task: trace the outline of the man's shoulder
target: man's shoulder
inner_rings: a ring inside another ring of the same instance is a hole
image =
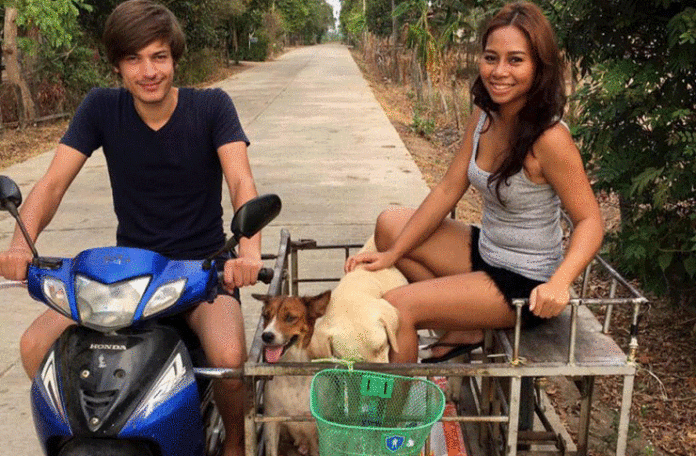
[[[222,99],[229,98],[229,95],[220,88],[198,88],[184,87],[179,89],[180,93],[194,101],[205,100],[205,101],[217,99]]]
[[[113,105],[125,101],[125,98],[129,96],[129,92],[123,88],[110,88],[98,87],[90,90],[83,100],[83,104],[87,106],[98,106],[102,108],[106,105]]]
[[[222,112],[228,112],[232,103],[228,94],[223,90],[219,88],[179,88],[179,99],[185,110],[192,111],[207,116],[217,117]]]
[[[88,98],[103,99],[115,99],[123,96],[128,94],[128,91],[124,88],[98,87],[96,87],[91,89],[87,95]]]

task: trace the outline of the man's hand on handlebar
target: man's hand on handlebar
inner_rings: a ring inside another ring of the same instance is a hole
[[[231,259],[226,261],[224,267],[224,286],[228,291],[232,291],[233,289],[256,284],[258,278],[259,272],[264,265],[260,259],[240,257],[240,258]]]
[[[0,275],[9,280],[24,281],[26,278],[28,265],[30,264],[33,258],[32,252],[28,248],[16,247],[10,247],[7,251],[0,253]]]

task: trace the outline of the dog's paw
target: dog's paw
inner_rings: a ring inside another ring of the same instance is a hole
[[[460,402],[462,385],[464,379],[459,377],[449,377],[447,383],[446,400],[457,404]]]

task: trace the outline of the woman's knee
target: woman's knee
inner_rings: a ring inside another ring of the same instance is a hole
[[[413,209],[395,206],[388,208],[381,212],[377,218],[375,228],[375,243],[379,251],[387,250],[393,243],[413,213]]]
[[[415,316],[412,309],[411,302],[408,298],[408,293],[403,293],[405,292],[401,289],[405,287],[401,287],[387,291],[383,296],[383,298],[398,310],[400,324],[415,324],[414,320]]]

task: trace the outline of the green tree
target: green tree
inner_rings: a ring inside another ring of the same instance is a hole
[[[406,33],[405,40],[407,47],[414,49],[423,69],[427,69],[428,75],[432,78],[439,77],[440,64],[446,50],[453,46],[469,45],[476,37],[479,27],[506,2],[500,0],[403,0],[395,9],[394,14],[403,22]],[[474,52],[478,53],[478,45]]]
[[[313,44],[319,42],[328,29],[333,23],[332,9],[327,3],[322,0],[277,0],[277,6],[283,15],[291,41],[295,43],[306,44]]]
[[[227,0],[227,6],[223,12],[224,31],[224,35],[226,42],[225,49],[229,52],[230,50],[235,59],[239,54],[239,38],[238,30],[243,27],[241,22],[244,14],[247,10],[249,2],[248,0]]]
[[[360,42],[362,36],[366,28],[366,21],[365,14],[363,10],[363,0],[341,0],[341,10],[339,16],[339,23],[342,35],[346,37],[349,42],[354,44]]]
[[[277,9],[275,0],[243,0],[247,2],[244,11],[241,15],[232,17],[228,23],[227,27],[236,37],[230,37],[228,43],[232,57],[236,60],[244,60],[263,61],[269,55],[283,48],[287,29],[282,13]],[[236,40],[236,47],[233,45]]]
[[[442,50],[438,39],[437,32],[433,27],[432,21],[431,4],[429,0],[406,0],[397,7],[393,13],[397,18],[402,18],[407,25],[406,45],[410,48],[414,49],[419,62],[424,69],[429,70],[440,60]]]
[[[321,42],[323,38],[334,24],[333,8],[323,0],[311,0],[313,5],[311,9],[310,19],[308,25],[313,31],[315,42],[317,43]]]
[[[366,25],[369,32],[380,37],[392,36],[392,3],[397,5],[401,2],[398,0],[370,0],[366,2]]]
[[[581,101],[576,133],[596,181],[595,187],[619,194],[621,210],[621,230],[609,239],[610,253],[624,270],[639,278],[648,289],[668,293],[674,301],[696,302],[696,168],[696,20],[696,10],[691,0],[568,0],[546,2],[549,13],[558,26],[559,36],[582,81],[576,97]]]
[[[18,44],[22,52],[20,64],[23,68],[23,74],[28,76],[28,83],[34,99],[38,101],[39,114],[50,114],[51,110],[61,110],[73,108],[86,89],[103,80],[105,75],[100,65],[95,65],[98,56],[88,43],[78,21],[80,16],[91,11],[92,7],[87,0],[57,0],[49,2],[38,0],[17,0],[5,3],[17,9]]]
[[[72,45],[76,37],[80,32],[77,19],[81,10],[90,11],[91,7],[86,0],[56,0],[49,2],[42,0],[17,0],[16,5],[18,9],[17,25],[26,29],[36,28],[40,36],[42,42],[53,48],[66,48]],[[35,53],[39,43],[30,39],[23,39],[20,43],[25,51]]]

